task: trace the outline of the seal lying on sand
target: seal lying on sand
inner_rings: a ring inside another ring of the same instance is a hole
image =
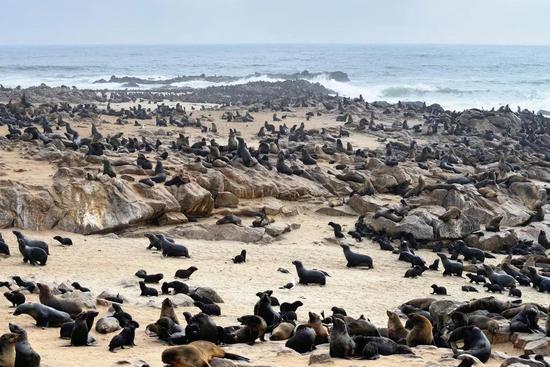
[[[162,362],[172,367],[208,367],[210,362],[214,358],[221,358],[249,362],[249,359],[235,354],[225,352],[224,350],[213,343],[201,340],[199,341],[194,341],[186,345],[168,348],[162,352]]]

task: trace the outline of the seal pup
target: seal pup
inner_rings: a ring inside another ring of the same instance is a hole
[[[18,334],[19,338],[15,346],[16,351],[16,355],[14,367],[39,367],[41,359],[40,355],[34,351],[31,345],[28,340],[28,336],[26,330],[15,324],[9,323],[9,329],[11,333]]]
[[[109,344],[109,351],[114,353],[115,349],[119,348],[124,349],[124,347],[131,347],[135,346],[135,331],[139,326],[138,322],[132,321],[130,324],[123,328],[121,332],[112,338]]]
[[[319,284],[323,286],[326,284],[326,276],[330,276],[327,273],[316,269],[309,270],[304,267],[301,261],[295,260],[292,263],[296,268],[299,279],[299,283],[304,285],[313,284]]]
[[[353,355],[355,344],[352,338],[349,336],[346,324],[343,320],[338,318],[334,318],[333,323],[334,321],[333,327],[330,333],[329,355],[333,358],[339,358],[350,359]]]
[[[161,289],[162,294],[168,294],[170,293],[170,289],[173,289],[173,294],[188,294],[189,292],[189,286],[186,284],[182,282],[178,281],[173,281],[171,282],[163,282]]]
[[[273,309],[271,300],[269,292],[265,292],[261,295],[260,299],[254,308],[254,315],[259,316],[266,322],[268,331],[272,331],[275,326],[280,323],[281,319],[281,315]]]
[[[366,267],[372,270],[373,266],[373,261],[371,257],[367,255],[359,254],[351,251],[350,246],[346,244],[342,244],[341,246],[343,250],[347,262],[346,267]]]
[[[311,312],[308,313],[309,318],[308,323],[304,324],[310,327],[314,330],[316,335],[315,340],[315,345],[327,343],[329,339],[329,332],[326,326],[324,326],[320,317],[318,314]]]
[[[156,274],[147,274],[146,270],[140,269],[142,270],[138,270],[135,274],[135,276],[142,279],[144,283],[153,283],[158,284],[164,277],[164,275],[160,273]]]
[[[245,263],[246,261],[246,257],[247,253],[245,249],[243,249],[240,254],[231,259],[235,265],[236,264]]]
[[[16,344],[20,337],[20,334],[11,333],[7,333],[0,336],[0,366],[5,367],[14,367],[16,358]]]
[[[60,332],[60,338],[65,339],[70,339],[73,331],[74,329],[75,322],[71,321],[65,323],[61,325]],[[96,311],[91,310],[84,312],[86,316],[85,319],[88,329],[88,330],[92,330],[93,325],[95,318],[100,314]]]
[[[432,284],[431,287],[433,291],[429,294],[444,295],[448,295],[447,292],[446,288],[442,286],[437,286],[436,284]]]
[[[221,314],[221,309],[218,305],[214,304],[205,304],[199,301],[194,301],[194,306],[199,308],[202,312],[210,316],[220,316]]]
[[[61,311],[65,312],[74,317],[82,312],[82,307],[80,302],[72,300],[66,299],[62,299],[53,295],[52,294],[50,289],[47,285],[40,283],[37,284],[40,292],[39,295],[39,299],[41,303],[45,305]]]
[[[78,314],[75,320],[73,329],[71,335],[70,342],[71,346],[86,346],[90,345],[90,342],[88,334],[89,332],[88,326],[86,320],[87,316],[85,312]]]
[[[12,307],[16,307],[20,305],[25,303],[26,299],[24,294],[21,293],[17,290],[13,291],[4,293],[4,297],[10,302],[12,303]]]
[[[176,279],[177,278],[186,279],[190,279],[191,275],[196,271],[199,269],[198,268],[194,266],[192,266],[187,269],[178,269],[175,274]]]
[[[384,337],[362,336],[355,336],[353,339],[355,343],[355,355],[364,359],[371,360],[379,359],[380,355],[384,356],[398,354],[406,354],[415,355],[410,348],[404,345],[399,344],[388,338]]]
[[[89,288],[84,287],[80,285],[81,284],[77,282],[73,282],[71,285],[73,286],[73,288],[79,291],[84,293],[89,292],[91,292]]]
[[[73,244],[71,238],[58,236],[53,237],[53,239],[57,241],[62,245],[65,246],[72,246]]]
[[[206,367],[210,366],[210,361],[214,358],[221,358],[240,361],[249,362],[248,358],[238,355],[226,352],[221,348],[212,342],[201,340],[197,340],[188,344],[169,348],[163,351],[161,356],[162,362],[171,367]]]
[[[156,289],[152,288],[146,286],[144,281],[140,281],[139,283],[140,289],[141,291],[140,296],[150,297],[154,297],[158,296],[158,292]]]
[[[419,345],[433,345],[432,323],[425,317],[417,313],[412,313],[408,315],[409,320],[412,322],[413,326],[412,330],[408,334],[406,340],[407,346],[411,347],[415,347]]]

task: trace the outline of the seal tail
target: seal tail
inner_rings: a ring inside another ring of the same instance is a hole
[[[240,361],[250,362],[250,359],[247,358],[236,354],[230,353],[225,352],[224,357],[222,358],[228,359]]]

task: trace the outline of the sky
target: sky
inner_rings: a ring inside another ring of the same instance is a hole
[[[550,0],[23,0],[0,0],[0,45],[97,44],[222,44],[245,43],[369,43],[504,44],[525,45],[550,44],[550,27],[547,19],[550,14]]]

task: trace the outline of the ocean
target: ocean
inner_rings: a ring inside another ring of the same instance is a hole
[[[332,80],[325,74],[318,75],[313,80],[342,95],[356,97],[362,94],[367,100],[406,101],[418,100],[440,104],[450,109],[485,108],[507,104],[533,110],[550,110],[550,46],[392,45],[146,45],[99,46],[0,46],[0,84],[10,87],[20,86],[27,87],[44,83],[50,86],[68,85],[83,88],[124,88],[118,83],[94,84],[95,79],[109,79],[111,75],[130,76],[153,79],[167,79],[182,75],[220,75],[240,77],[224,84],[234,84],[257,80],[275,81],[265,74],[282,73],[289,74],[303,71],[320,72],[342,71],[348,74],[349,82]],[[201,88],[222,83],[194,80],[173,85]],[[154,88],[159,86],[153,84],[140,87]]]

